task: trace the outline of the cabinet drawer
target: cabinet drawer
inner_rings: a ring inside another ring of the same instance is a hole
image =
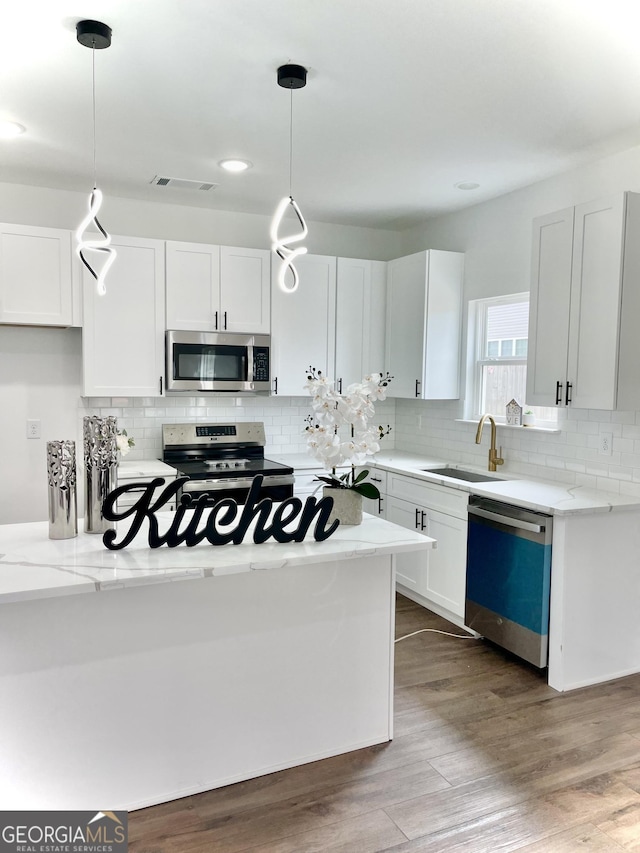
[[[305,496],[313,494],[319,488],[317,497],[321,497],[321,488],[322,484],[317,479],[317,475],[324,473],[319,469],[314,472],[304,471],[302,472],[294,471],[294,494],[297,496]]]
[[[468,499],[468,493],[445,487],[428,484],[410,477],[389,473],[387,481],[387,493],[391,496],[413,502],[422,506],[452,515],[457,517],[466,519]]]
[[[145,484],[151,481],[152,478],[139,478],[131,479],[126,478],[117,480],[117,487],[128,485],[130,483],[140,484],[138,488],[132,489],[121,496],[116,503],[116,511],[121,512],[126,508],[134,505],[146,490]],[[153,499],[154,502],[165,488],[173,482],[175,478],[165,477],[165,483],[154,490]],[[171,511],[176,509],[176,502],[175,497],[163,506],[161,511]]]

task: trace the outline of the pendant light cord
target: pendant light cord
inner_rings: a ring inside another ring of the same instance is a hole
[[[96,101],[95,78],[95,36],[92,42],[92,105],[93,127],[93,164],[94,190],[97,186],[96,150]]]
[[[290,141],[289,172],[289,194],[292,198],[292,149],[293,127],[293,86],[290,89],[290,136],[289,143]]]

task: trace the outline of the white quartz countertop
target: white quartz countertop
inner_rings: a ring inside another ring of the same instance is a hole
[[[362,525],[339,527],[335,534],[321,543],[310,536],[301,543],[280,543],[269,541],[259,545],[253,543],[248,532],[244,544],[213,546],[205,541],[193,547],[184,546],[148,548],[146,520],[138,535],[130,545],[119,551],[108,550],[103,544],[102,535],[80,533],[74,539],[52,540],[48,538],[48,521],[0,526],[0,604],[56,596],[109,591],[134,586],[212,577],[250,571],[275,569],[287,566],[305,566],[315,563],[434,548],[435,540],[365,513]],[[171,513],[157,513],[161,531],[175,516]],[[120,522],[122,531],[129,530],[129,522]]]
[[[607,512],[640,508],[640,499],[581,486],[526,479],[500,472],[488,472],[468,465],[448,464],[446,460],[421,456],[403,451],[391,451],[386,453],[380,453],[368,464],[390,471],[411,476],[429,482],[513,504],[538,511],[555,515],[567,515],[581,513]],[[421,469],[444,466],[457,467],[499,478],[498,481],[484,483],[460,481],[433,473],[426,473]]]
[[[126,461],[124,460],[119,463],[117,475],[118,482],[126,480],[147,479],[156,477],[175,478],[177,475],[177,469],[159,460],[142,460]]]
[[[640,509],[640,498],[553,481],[531,480],[501,472],[488,472],[484,469],[453,463],[441,458],[425,456],[401,450],[393,450],[379,453],[364,463],[364,467],[377,467],[388,471],[407,475],[424,481],[513,504],[537,511],[557,515],[565,515]],[[495,477],[497,481],[483,483],[462,481],[432,473],[426,473],[423,469],[446,466],[462,468]],[[275,457],[280,461],[285,461],[297,470],[321,470],[323,465],[306,453]]]

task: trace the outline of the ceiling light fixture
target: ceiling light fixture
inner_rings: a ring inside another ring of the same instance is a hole
[[[105,282],[106,274],[116,258],[116,251],[111,245],[111,237],[103,227],[97,217],[103,201],[103,194],[97,186],[96,167],[96,108],[95,85],[95,49],[107,49],[111,44],[112,29],[100,21],[84,20],[77,23],[76,28],[78,42],[92,50],[92,102],[93,124],[93,189],[89,198],[89,211],[78,227],[76,234],[77,245],[75,250],[82,262],[96,281],[98,295],[106,294]],[[95,271],[85,256],[86,251],[93,251],[107,255],[99,273]],[[85,231],[92,223],[100,233],[101,237],[93,233],[85,237]]]
[[[455,188],[466,191],[474,190],[480,187],[480,183],[469,181],[465,181],[454,184]]]
[[[292,195],[292,160],[293,90],[303,88],[306,84],[307,71],[303,66],[289,64],[278,67],[277,78],[278,85],[290,90],[289,176],[289,195],[282,198],[278,205],[271,224],[271,232],[272,250],[282,261],[277,277],[280,288],[285,292],[292,293],[298,288],[299,280],[297,271],[293,264],[295,258],[308,252],[306,247],[300,246],[292,250],[288,244],[301,241],[308,235],[308,230],[301,212]],[[296,234],[280,237],[278,233],[284,216],[289,206],[292,207],[300,225],[301,230]],[[290,269],[291,286],[286,286],[286,271]]]
[[[219,162],[219,166],[231,173],[237,173],[245,171],[250,168],[251,168],[252,164],[250,161],[241,159],[226,159]]]
[[[2,120],[4,121],[0,121],[0,138],[7,139],[15,138],[25,132],[25,127],[15,122]]]

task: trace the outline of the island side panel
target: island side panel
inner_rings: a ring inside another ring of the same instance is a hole
[[[548,679],[550,686],[561,692],[640,672],[640,514],[636,509],[606,513],[580,514],[555,517],[552,559],[550,623],[549,639],[550,645]]]
[[[7,809],[93,809],[97,806],[132,810],[384,741],[391,738],[394,618],[393,555],[384,555],[219,577],[110,590],[102,593],[5,604],[0,607],[0,730],[4,732],[0,780],[0,800]]]

